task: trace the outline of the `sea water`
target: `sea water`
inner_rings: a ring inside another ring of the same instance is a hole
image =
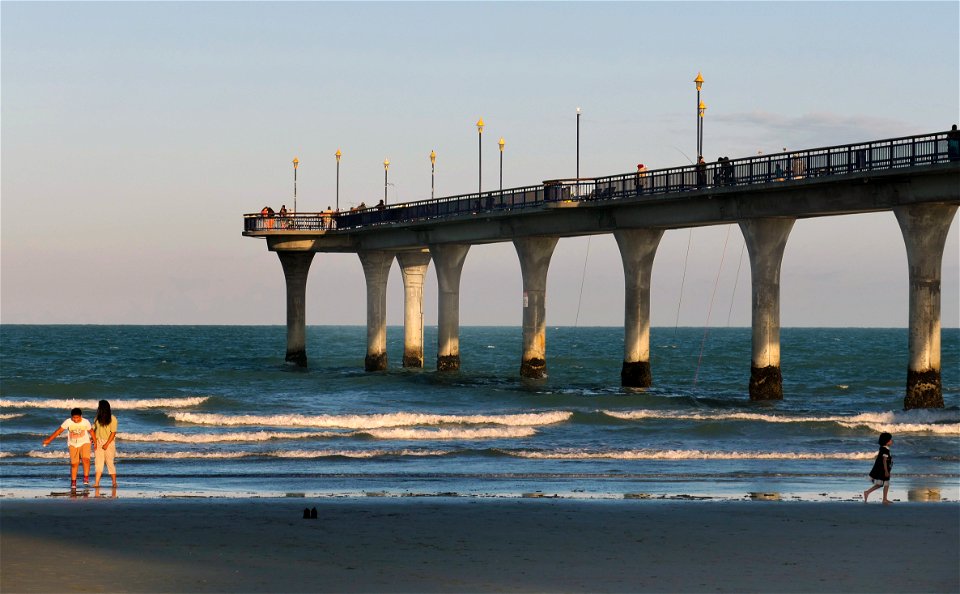
[[[402,328],[388,328],[389,370],[372,373],[363,371],[366,331],[363,327],[307,327],[308,370],[284,364],[286,328],[279,326],[5,326],[0,327],[0,496],[43,496],[69,488],[69,464],[64,437],[44,448],[41,443],[78,405],[92,423],[98,400],[108,399],[119,422],[117,442],[120,496],[412,496],[621,498],[704,497],[718,498],[850,499],[866,487],[880,431],[894,433],[892,497],[903,500],[960,500],[960,330],[944,329],[942,336],[944,409],[903,411],[907,355],[907,329],[786,328],[781,336],[784,400],[753,404],[748,395],[751,347],[750,328],[653,328],[651,338],[652,388],[631,390],[620,386],[623,328],[547,328],[547,379],[520,379],[521,329],[510,327],[461,327],[461,371],[435,372],[436,328],[427,328],[425,369],[402,369]]]

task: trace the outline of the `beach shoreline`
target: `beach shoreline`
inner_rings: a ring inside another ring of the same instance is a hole
[[[182,497],[132,498],[0,498],[0,588],[4,592],[460,592],[529,591],[552,592],[820,592],[943,592],[960,590],[960,506],[955,501],[935,504],[902,502],[889,506],[851,502],[619,500],[573,500],[544,497],[501,499],[447,497],[257,498]],[[303,509],[317,508],[318,519],[303,519]]]

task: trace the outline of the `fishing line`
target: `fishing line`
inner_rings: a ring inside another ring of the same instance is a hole
[[[590,242],[593,236],[588,236],[588,241],[584,263],[583,267],[580,291],[576,313],[575,322],[574,327],[576,328],[578,324],[579,314],[581,306],[583,289],[584,287],[585,275],[587,267],[587,261],[589,256]]]
[[[693,228],[691,226],[688,236],[688,240],[684,262],[682,277],[675,324],[674,343],[676,342],[682,298],[685,281],[685,277],[692,238],[692,232]],[[682,150],[675,146],[672,147],[679,152],[692,164],[694,163]]]
[[[731,297],[730,307],[728,312],[727,327],[730,327],[730,322],[734,301],[742,264],[743,257],[746,245],[744,241],[741,249],[740,258],[734,284],[733,291]]]
[[[727,231],[724,243],[719,267],[709,305],[706,323],[698,357],[698,362],[695,374],[693,386],[696,386],[704,348],[706,339],[707,339],[712,308],[722,270],[726,250],[732,225],[728,225]]]
[[[676,342],[677,331],[679,322],[679,318],[682,301],[682,298],[685,281],[685,277],[692,238],[692,232],[693,228],[691,226],[688,236],[688,240],[682,275],[680,291],[676,316],[674,338],[674,342]]]

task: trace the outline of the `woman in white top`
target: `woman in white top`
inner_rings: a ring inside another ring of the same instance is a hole
[[[93,428],[95,437],[94,446],[96,452],[95,459],[95,488],[100,486],[100,481],[105,463],[112,480],[112,486],[116,487],[117,483],[114,459],[116,454],[115,443],[117,428],[117,418],[112,415],[109,402],[105,400],[99,400],[97,413]]]

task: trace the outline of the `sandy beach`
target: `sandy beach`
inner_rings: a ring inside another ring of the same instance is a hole
[[[0,502],[2,592],[750,592],[956,592],[960,587],[960,507],[956,503],[871,505],[861,503],[648,501],[581,501],[541,499],[372,498],[335,499],[7,499]],[[319,509],[315,521],[301,518],[305,506]]]

